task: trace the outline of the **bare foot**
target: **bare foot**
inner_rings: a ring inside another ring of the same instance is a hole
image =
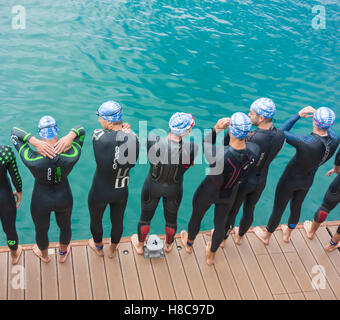
[[[64,263],[66,260],[69,254],[71,249],[70,245],[68,245],[67,249],[65,254],[61,254],[60,252],[60,248],[59,251],[58,251],[59,253],[59,257],[58,262],[60,263]]]
[[[143,242],[139,242],[138,236],[137,234],[133,234],[131,237],[131,241],[137,253],[137,254],[142,255],[143,255],[144,251],[144,244]]]
[[[37,245],[35,244],[32,249],[32,250],[37,257],[41,259],[44,263],[48,263],[50,262],[50,258],[47,254],[47,257],[43,257],[41,252]]]
[[[181,234],[181,239],[182,243],[184,246],[187,253],[191,254],[192,252],[192,247],[191,247],[187,244],[188,240],[188,233],[184,230],[182,230],[180,236]]]
[[[339,243],[336,245],[331,245],[330,243],[325,247],[325,251],[330,252],[334,251],[336,249],[340,248],[340,243]]]
[[[99,256],[102,257],[104,257],[104,254],[103,249],[99,250],[96,246],[95,242],[94,241],[92,237],[88,242],[89,247]]]
[[[23,249],[21,245],[18,245],[18,246],[17,250],[13,251],[11,249],[11,259],[12,259],[11,261],[12,265],[16,265],[18,263]]]
[[[312,224],[312,222],[307,220],[307,221],[304,222],[303,226],[306,232],[307,238],[311,240],[313,239],[314,233],[310,232]]]
[[[242,244],[242,240],[244,238],[239,235],[239,228],[237,227],[235,227],[235,242],[237,245],[241,245]]]
[[[108,255],[109,259],[112,259],[114,256],[115,255],[118,244],[111,243],[110,247],[109,248],[109,253]]]
[[[170,253],[173,247],[174,243],[173,241],[171,244],[168,244],[165,240],[164,245],[164,250],[166,253]]]
[[[211,242],[209,241],[206,246],[206,263],[210,266],[214,265],[214,261],[215,253],[214,253],[210,251],[211,247]]]
[[[268,231],[267,233],[267,231],[263,231],[260,227],[255,227],[253,230],[256,236],[266,245],[270,244],[269,243]]]
[[[283,233],[283,240],[285,243],[289,243],[290,242],[290,238],[291,232],[294,230],[287,228],[289,227],[285,225],[281,225],[281,226]]]

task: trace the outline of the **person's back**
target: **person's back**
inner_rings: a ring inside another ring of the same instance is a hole
[[[60,229],[60,237],[59,262],[64,263],[70,250],[69,244],[71,239],[71,217],[73,205],[73,198],[70,186],[68,180],[68,176],[79,159],[81,154],[81,150],[85,139],[85,132],[84,128],[80,126],[72,128],[68,135],[62,138],[58,142],[58,127],[53,117],[45,116],[39,120],[39,134],[42,140],[38,140],[31,134],[21,129],[13,127],[11,135],[11,139],[23,162],[31,172],[35,180],[31,203],[31,213],[36,232],[36,240],[37,244],[33,247],[33,251],[42,261],[46,263],[50,261],[47,250],[49,245],[48,234],[51,212],[55,212],[57,223]],[[46,154],[42,155],[44,149],[48,150]],[[34,146],[39,152],[34,150],[30,145]]]
[[[16,162],[16,158],[10,146],[4,145],[0,145],[0,219],[2,226],[7,238],[7,244],[11,251],[12,259],[12,264],[17,264],[21,254],[22,248],[18,246],[18,236],[16,230],[16,218],[17,208],[20,204],[22,195],[22,180],[20,176]],[[14,194],[9,180],[8,173],[10,174],[11,180],[15,189]],[[14,195],[17,199],[17,202],[14,197]]]
[[[91,221],[90,229],[93,237],[89,240],[89,245],[100,257],[104,256],[103,247],[103,228],[102,221],[105,210],[108,205],[110,206],[111,232],[111,243],[109,249],[109,258],[113,258],[117,246],[120,241],[123,230],[123,220],[128,198],[128,187],[130,179],[130,169],[134,167],[137,161],[139,153],[139,141],[137,135],[125,127],[129,124],[122,122],[122,117],[123,111],[121,106],[118,102],[112,101],[107,101],[100,106],[97,111],[98,121],[104,128],[95,130],[92,136],[92,141],[96,164],[96,170],[94,174],[92,185],[88,197],[88,204]]]

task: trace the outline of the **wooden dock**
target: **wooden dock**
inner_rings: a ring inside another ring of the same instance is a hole
[[[160,299],[173,300],[241,300],[289,300],[334,300],[340,298],[340,254],[339,249],[327,254],[323,249],[330,239],[329,230],[333,235],[340,221],[326,223],[320,228],[314,240],[307,239],[301,224],[292,234],[291,244],[285,244],[282,240],[282,232],[279,228],[275,233],[269,246],[265,246],[258,240],[253,232],[248,232],[241,246],[234,245],[233,234],[227,241],[226,248],[218,250],[214,267],[209,267],[205,261],[205,246],[210,237],[207,232],[201,232],[196,239],[193,254],[187,255],[177,235],[176,242],[177,246],[164,258],[148,260],[136,254],[128,238],[122,239],[115,257],[111,259],[99,257],[86,245],[86,241],[72,242],[72,251],[65,265],[56,262],[56,245],[52,243],[50,249],[51,263],[43,264],[33,253],[30,246],[25,246],[18,266],[11,266],[7,247],[0,247],[0,300],[90,300],[94,299],[131,300],[156,300]],[[320,272],[325,273],[324,287],[314,290],[312,283],[312,279],[321,275]]]

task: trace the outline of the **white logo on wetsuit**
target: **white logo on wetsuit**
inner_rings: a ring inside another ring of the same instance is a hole
[[[116,170],[118,165],[117,162],[118,162],[119,154],[119,148],[117,145],[115,148],[115,156],[113,165],[113,169]]]
[[[51,176],[52,172],[51,168],[48,168],[47,175],[47,180],[50,181],[51,181]]]
[[[128,186],[129,182],[129,176],[127,176],[128,172],[129,172],[129,168],[126,168],[123,174],[121,175],[122,168],[119,168],[117,176],[115,183],[115,188],[123,188],[127,186]]]
[[[244,171],[248,170],[249,166],[251,166],[255,161],[255,159],[253,158],[248,162],[250,163],[246,165],[243,169]]]

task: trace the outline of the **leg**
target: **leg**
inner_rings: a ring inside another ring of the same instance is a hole
[[[294,192],[293,197],[291,201],[290,208],[291,206],[291,213],[288,222],[288,228],[283,228],[283,241],[287,243],[290,241],[290,237],[291,233],[295,228],[298,223],[300,218],[302,205],[305,198],[309,190],[310,189],[301,189],[303,190],[298,190]]]
[[[141,201],[142,211],[137,230],[138,230],[138,235],[136,234],[132,235],[131,241],[135,248],[138,254],[143,255],[144,240],[145,241],[150,229],[150,224],[160,199],[160,197],[152,194],[151,186],[152,182],[149,182],[148,177],[143,186],[141,197]]]
[[[36,239],[36,244],[33,248],[33,251],[43,262],[48,263],[50,260],[48,253],[49,240],[48,239],[48,232],[50,224],[50,216],[51,212],[45,211],[32,199],[31,206],[31,213],[33,221],[35,225]]]
[[[182,190],[178,190],[177,194],[173,197],[163,197],[164,217],[165,217],[166,225],[165,229],[166,233],[166,241],[164,250],[167,252],[170,252],[172,248],[174,240],[174,237],[176,233],[177,229],[177,216],[179,208],[182,198]]]
[[[14,199],[10,199],[14,200],[1,206],[2,208],[0,214],[0,218],[4,232],[5,232],[7,240],[7,244],[11,252],[11,257],[12,261],[11,261],[13,265],[17,264],[20,258],[22,251],[22,247],[18,245],[18,237],[16,229],[16,217],[17,213],[15,204]]]
[[[211,243],[208,243],[207,246],[206,250],[207,262],[208,265],[213,265],[214,263],[215,254],[217,250],[224,238],[225,234],[225,229],[224,227],[230,210],[232,205],[232,203],[226,204],[225,203],[221,204],[217,203],[216,205],[215,203],[214,218],[214,231],[212,235]]]
[[[326,251],[330,252],[340,247],[339,245],[340,239],[340,226],[339,226],[336,233],[334,235],[330,241],[330,242],[325,248]]]
[[[104,256],[103,249],[103,243],[102,239],[103,235],[103,228],[102,223],[103,215],[105,211],[107,204],[108,203],[101,202],[97,202],[93,199],[91,195],[89,195],[88,206],[89,206],[90,218],[91,222],[90,223],[90,228],[92,235],[92,239],[89,240],[89,245],[91,249],[93,249],[96,254],[102,257]]]
[[[127,196],[127,192],[126,191],[126,196],[122,197],[120,201],[110,204],[110,217],[112,226],[111,233],[111,242],[109,250],[109,258],[113,258],[115,252],[119,242],[120,242],[121,236],[123,232],[123,220],[128,198]]]
[[[319,227],[326,219],[329,213],[337,206],[340,201],[340,175],[338,175],[332,183],[328,189],[324,197],[322,204],[319,209],[315,213],[313,222],[307,221],[303,224],[308,238],[311,240]]]
[[[56,220],[58,226],[60,230],[59,242],[60,246],[59,251],[60,256],[59,257],[59,262],[61,263],[65,262],[70,249],[69,245],[71,240],[72,232],[71,227],[71,223],[72,207],[70,207],[62,211],[57,211],[55,212]]]
[[[281,220],[282,216],[289,201],[293,195],[293,191],[291,186],[290,186],[288,181],[287,181],[281,177],[275,192],[275,197],[273,210],[269,220],[265,232],[259,227],[255,227],[254,230],[255,235],[265,244],[268,245],[271,236],[278,226]]]

